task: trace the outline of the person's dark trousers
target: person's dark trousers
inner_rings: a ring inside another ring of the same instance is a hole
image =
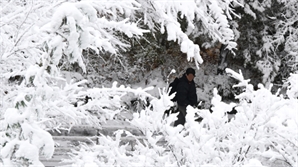
[[[186,113],[186,106],[182,106],[178,105],[178,107],[179,113],[177,117],[178,117],[178,121],[177,119],[174,123],[174,126],[180,125],[178,124],[184,125],[186,121],[185,119]]]

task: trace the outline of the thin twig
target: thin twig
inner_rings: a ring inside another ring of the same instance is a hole
[[[291,166],[293,166],[293,164],[289,162],[289,158],[285,157],[285,153],[286,155],[285,151],[284,153],[276,147],[274,143],[272,143],[271,146],[284,158],[284,162]]]
[[[26,33],[27,31],[28,33],[29,28],[30,30],[32,26],[36,24],[31,24],[31,26],[26,29],[18,39],[11,50],[11,51],[15,48],[22,38]],[[18,34],[17,33],[17,35],[18,35]]]
[[[289,139],[281,135],[275,131],[274,132],[274,133],[286,140],[290,143],[295,147],[298,148],[298,144],[297,146],[296,143],[293,141],[292,141]]]
[[[178,167],[181,167],[181,164],[180,164],[178,159],[176,155],[175,155],[173,150],[171,146],[169,146],[170,149],[175,158],[177,162]]]
[[[17,31],[16,35],[16,39],[17,39],[19,32],[21,29],[21,28],[25,22],[28,18],[28,17],[32,10],[33,6],[33,0],[32,0],[31,4],[31,8],[30,9],[26,15],[25,19],[23,21],[20,25]],[[24,34],[17,40],[17,41],[14,46],[15,47],[20,40]]]

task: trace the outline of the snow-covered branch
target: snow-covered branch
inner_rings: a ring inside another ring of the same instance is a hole
[[[182,52],[187,53],[187,57],[188,61],[194,60],[199,69],[199,64],[204,63],[200,55],[200,50],[199,46],[195,44],[190,39],[188,35],[196,31],[199,33],[204,32],[209,36],[215,41],[219,41],[224,44],[227,44],[228,49],[232,49],[236,47],[236,43],[234,41],[234,34],[229,24],[228,18],[231,19],[230,7],[228,6],[233,2],[238,2],[236,1],[211,1],[207,0],[201,1],[192,0],[181,3],[180,1],[172,1],[168,0],[164,1],[154,0],[147,1],[139,0],[140,3],[143,9],[144,15],[144,22],[153,32],[155,28],[160,29],[161,33],[167,32],[167,40],[171,40],[176,41],[180,44]],[[187,31],[183,32],[181,28],[181,23],[178,21],[184,18],[187,20]],[[200,21],[203,25],[198,31],[196,25]]]

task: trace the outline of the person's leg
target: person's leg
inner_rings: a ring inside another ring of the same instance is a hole
[[[177,117],[178,117],[178,120],[175,121],[174,126],[176,126],[180,124],[183,125],[185,124],[186,108],[187,107],[181,106],[178,105],[178,107],[179,113]]]

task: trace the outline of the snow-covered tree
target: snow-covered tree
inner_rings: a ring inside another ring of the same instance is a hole
[[[102,3],[90,2],[70,2],[64,3],[60,1],[45,2],[44,4],[39,1],[24,2],[22,1],[1,1],[1,11],[4,16],[1,20],[2,25],[1,30],[2,43],[1,52],[1,80],[4,87],[1,87],[1,108],[1,150],[0,163],[3,165],[23,166],[42,165],[39,161],[39,154],[45,154],[45,158],[49,158],[53,155],[54,147],[53,141],[49,133],[45,130],[60,129],[70,129],[73,125],[85,123],[99,125],[99,119],[80,106],[76,107],[72,104],[82,98],[79,93],[82,89],[85,81],[74,82],[65,80],[59,71],[62,65],[69,63],[77,63],[84,71],[85,67],[82,57],[82,50],[88,48],[93,49],[98,52],[101,51],[116,54],[118,48],[123,48],[127,46],[115,34],[121,32],[130,37],[140,35],[145,31],[138,28],[135,23],[131,23],[126,20],[117,20],[117,18],[110,20],[104,18],[101,14],[113,13],[109,11],[110,6],[101,6]],[[9,82],[10,78],[14,78],[20,75],[22,79],[19,84]],[[133,6],[133,2],[123,1],[123,5],[127,4]],[[29,144],[32,149],[24,149]],[[95,99],[98,103],[100,100]]]
[[[244,66],[249,65],[259,70],[263,75],[263,84],[267,86],[274,81],[275,84],[282,84],[282,80],[288,78],[290,73],[295,73],[297,70],[297,47],[296,49],[297,33],[296,31],[297,27],[297,4],[295,0],[265,0],[261,1],[257,0],[240,0],[239,2],[243,6],[234,6],[240,18],[236,18],[231,23],[236,35],[235,39],[238,45],[236,52],[237,57],[244,57]]]
[[[73,125],[80,124],[98,125],[103,121],[114,118],[117,114],[125,109],[125,95],[132,93],[136,97],[144,101],[148,97],[152,104],[135,114],[131,124],[137,125],[144,134],[147,141],[141,141],[136,138],[137,144],[136,149],[129,158],[120,143],[120,132],[116,134],[116,142],[107,137],[101,137],[99,143],[115,147],[114,152],[106,155],[106,152],[98,152],[103,160],[93,159],[99,164],[111,165],[116,164],[134,165],[136,164],[162,166],[177,164],[178,166],[196,164],[232,165],[247,164],[249,160],[247,154],[252,146],[253,153],[259,149],[261,156],[265,156],[265,152],[268,147],[271,152],[285,155],[283,159],[293,166],[297,161],[293,152],[298,150],[293,144],[298,138],[285,136],[294,132],[287,125],[295,126],[290,110],[286,118],[281,117],[279,127],[265,124],[269,134],[268,145],[259,147],[247,145],[247,134],[254,134],[254,140],[258,140],[257,131],[264,125],[253,126],[255,113],[261,111],[279,111],[280,107],[294,105],[297,99],[295,85],[291,85],[289,95],[291,102],[271,95],[263,87],[258,94],[277,103],[277,108],[272,108],[271,103],[263,107],[258,102],[260,97],[255,95],[249,85],[245,85],[248,91],[249,97],[238,97],[242,100],[251,98],[249,103],[242,102],[239,107],[239,113],[244,107],[243,114],[249,118],[245,121],[236,118],[234,123],[244,127],[243,132],[240,136],[233,136],[236,130],[231,127],[224,115],[224,109],[229,109],[233,106],[222,103],[219,96],[215,95],[213,115],[205,111],[201,111],[205,121],[200,124],[194,121],[195,114],[198,110],[189,108],[188,122],[184,128],[180,126],[175,128],[170,125],[175,119],[175,115],[163,120],[162,115],[172,104],[165,90],[160,91],[160,97],[156,98],[147,93],[147,89],[133,89],[123,86],[119,87],[115,84],[109,88],[84,88],[85,80],[76,81],[63,76],[61,70],[67,66],[76,64],[86,73],[86,65],[84,51],[92,50],[98,57],[103,54],[109,54],[113,56],[119,56],[121,52],[130,47],[128,39],[140,39],[144,33],[166,32],[168,40],[178,41],[182,52],[187,53],[189,62],[194,59],[197,68],[203,61],[200,55],[200,48],[191,40],[191,36],[206,34],[213,40],[204,44],[208,47],[218,41],[227,45],[229,49],[235,48],[234,35],[229,23],[236,15],[231,8],[232,4],[242,4],[235,0],[192,0],[183,2],[179,1],[139,0],[108,0],[104,1],[80,0],[69,0],[64,1],[56,0],[43,1],[3,0],[0,4],[0,12],[1,16],[0,25],[0,71],[1,83],[0,92],[1,98],[0,105],[1,109],[0,116],[0,164],[6,166],[43,166],[39,160],[39,155],[43,155],[47,158],[52,157],[54,150],[54,142],[50,135],[47,131],[63,129],[69,130]],[[160,138],[164,135],[168,143],[166,148],[156,145]],[[79,101],[87,96],[91,97],[92,101],[86,104]],[[229,144],[237,142],[237,147],[232,148],[225,144],[226,139]],[[224,134],[231,128],[231,137]],[[271,131],[276,142],[271,140]],[[117,159],[106,160],[116,155]],[[185,26],[181,23],[183,19],[187,22]],[[184,144],[181,140],[189,141]],[[210,158],[215,155],[219,158]],[[196,128],[201,129],[199,133]]]
[[[188,59],[189,61],[193,59],[198,67],[203,61],[200,55],[200,50],[199,46],[194,44],[195,43],[189,39],[194,39],[194,36],[202,35],[203,34],[209,36],[213,40],[212,42],[206,41],[205,42],[213,44],[217,41],[227,45],[229,50],[236,47],[236,43],[234,41],[234,33],[230,27],[229,22],[234,14],[230,5],[232,3],[239,3],[236,1],[208,1],[210,0],[199,1],[193,0],[184,2],[168,0],[167,1],[151,0],[148,1],[144,0],[140,0],[140,2],[143,14],[144,24],[148,25],[149,29],[153,31],[158,30],[162,33],[167,32],[167,40],[171,40],[176,41],[180,44],[182,52],[187,53]],[[186,20],[186,27],[184,32],[182,29],[183,25],[181,23],[182,18]]]
[[[273,40],[271,41],[275,44],[276,48],[280,46],[284,48],[285,53],[282,58],[284,62],[284,64],[288,66],[287,75],[286,77],[288,77],[289,73],[297,72],[298,70],[297,59],[298,61],[298,49],[297,45],[298,37],[298,31],[297,33],[298,24],[297,19],[298,21],[298,16],[297,12],[298,6],[295,0],[278,0],[278,2],[282,5],[281,8],[281,15],[276,16],[271,19],[274,21],[275,33],[271,36],[270,36]]]

